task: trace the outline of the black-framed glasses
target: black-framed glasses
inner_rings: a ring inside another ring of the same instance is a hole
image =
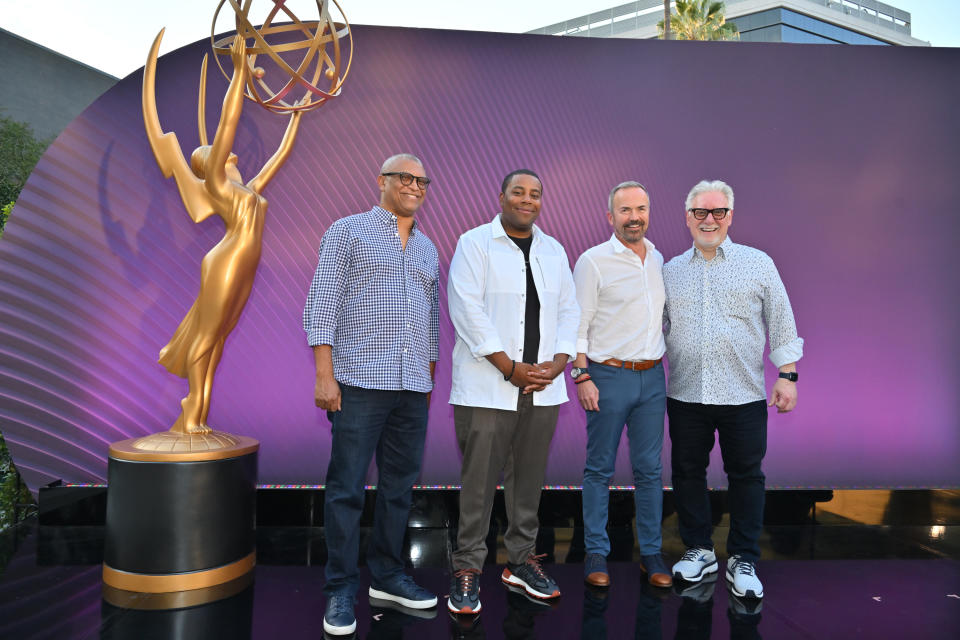
[[[706,208],[692,208],[688,210],[697,220],[702,220],[706,219],[707,215],[710,214],[716,222],[724,219],[731,208],[723,207],[721,208],[708,209]]]
[[[410,186],[415,179],[419,189],[425,190],[431,182],[431,178],[415,176],[413,174],[406,172],[385,172],[379,175],[386,177],[391,176],[397,176],[403,186]]]

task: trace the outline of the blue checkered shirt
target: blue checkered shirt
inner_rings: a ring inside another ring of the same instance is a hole
[[[318,263],[304,311],[303,323],[310,346],[331,345],[335,379],[344,384],[369,389],[429,392],[433,387],[428,364],[438,359],[439,312],[438,307],[439,264],[437,251],[431,240],[414,225],[404,249],[401,245],[396,216],[377,205],[371,211],[345,217],[333,223],[321,240]]]

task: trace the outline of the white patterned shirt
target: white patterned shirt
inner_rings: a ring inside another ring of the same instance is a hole
[[[468,231],[461,236],[449,268],[447,293],[451,320],[457,333],[452,360],[451,404],[516,411],[520,389],[504,379],[499,370],[486,360],[485,356],[501,351],[517,363],[523,360],[526,295],[526,268],[523,251],[507,236],[498,215],[493,221]],[[576,337],[580,313],[575,297],[573,280],[565,250],[558,242],[534,225],[530,257],[532,273],[540,303],[540,341],[537,362],[551,361],[556,354],[565,353],[572,359],[576,357]],[[567,401],[565,380],[561,374],[542,391],[533,392],[533,404],[537,406],[559,405]]]
[[[581,313],[577,350],[595,362],[602,362],[611,358],[627,361],[655,360],[663,357],[665,346],[662,331],[662,320],[665,296],[662,272],[663,258],[652,242],[645,238],[646,258],[642,260],[613,234],[608,241],[587,250],[579,258],[573,271],[577,298]]]
[[[438,358],[439,311],[438,306],[439,267],[437,250],[431,240],[414,224],[404,250],[400,240],[396,216],[376,205],[371,211],[341,218],[332,224],[321,240],[318,263],[304,311],[303,322],[309,346],[331,345],[335,380],[344,384],[368,389],[430,392],[433,386],[428,365]]]
[[[717,249],[716,256],[708,262],[695,246],[664,265],[663,273],[667,299],[664,316],[664,327],[669,365],[668,397],[685,402],[720,405],[736,405],[767,399],[764,381],[763,352],[768,331],[771,362],[778,367],[795,362],[803,356],[803,339],[798,337],[792,309],[783,284],[771,258],[760,250],[733,243],[728,236]]]

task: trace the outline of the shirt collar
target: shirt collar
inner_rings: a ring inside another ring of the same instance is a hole
[[[371,210],[376,219],[393,228],[397,228],[397,216],[389,211],[376,204]],[[417,231],[418,224],[415,218],[411,230],[411,235]]]
[[[613,249],[614,253],[622,253],[626,252],[633,253],[633,251],[617,238],[615,233],[612,233],[609,242]],[[655,249],[655,245],[648,238],[644,237],[643,242],[648,252]]]
[[[506,238],[508,235],[503,227],[501,220],[501,214],[498,213],[491,223],[491,229],[492,237],[497,238],[502,237]],[[536,224],[534,224],[532,230],[533,241],[536,242],[538,237],[542,232]]]
[[[732,241],[729,234],[717,248],[717,252],[716,256],[721,259],[725,260],[730,252],[734,251],[735,244]],[[704,259],[700,250],[694,244],[693,246],[690,260],[692,261],[698,257]]]

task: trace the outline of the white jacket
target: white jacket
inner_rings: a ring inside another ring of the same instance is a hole
[[[447,291],[450,316],[456,331],[456,340],[452,360],[451,404],[516,411],[520,389],[508,381],[484,356],[503,350],[512,360],[523,360],[526,278],[523,252],[506,234],[498,216],[490,223],[475,228],[461,235],[449,270]],[[566,253],[561,244],[534,225],[530,259],[535,284],[540,302],[540,343],[537,362],[551,361],[557,353],[565,353],[572,359],[576,357],[576,344],[580,310],[576,301],[573,279]],[[534,393],[533,405],[546,406],[561,404],[567,400],[565,380],[562,372],[544,391]]]

